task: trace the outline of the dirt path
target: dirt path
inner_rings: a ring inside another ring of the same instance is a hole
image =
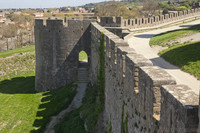
[[[149,44],[150,38],[151,38],[156,35],[164,32],[174,30],[183,28],[195,25],[196,24],[200,24],[200,20],[197,20],[195,21],[181,25],[170,27],[169,27],[162,29],[155,30],[143,33],[136,34],[130,39],[128,41],[130,47],[135,49],[137,53],[141,54],[145,57],[152,61],[152,63],[156,66],[158,66],[164,69],[176,79],[178,85],[179,84],[184,84],[188,86],[193,89],[196,94],[199,95],[200,83],[195,77],[187,73],[182,71],[177,67],[173,65],[166,61],[162,58],[157,55],[158,50],[156,50],[150,47]]]
[[[79,73],[82,73],[80,74],[79,75],[79,80],[78,84],[77,93],[74,98],[72,102],[68,107],[68,108],[60,112],[57,116],[53,116],[51,119],[50,123],[48,124],[44,133],[55,133],[54,128],[55,125],[59,123],[60,119],[64,117],[64,115],[65,115],[75,109],[78,109],[82,104],[82,100],[85,94],[85,92],[87,85],[87,79],[86,79],[88,75],[87,68],[79,68]]]

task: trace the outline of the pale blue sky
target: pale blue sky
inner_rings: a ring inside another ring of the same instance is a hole
[[[88,3],[92,3],[105,1],[107,0],[0,0],[0,9],[5,8],[3,9],[8,8],[38,8],[55,7],[72,6],[78,6],[83,5]]]

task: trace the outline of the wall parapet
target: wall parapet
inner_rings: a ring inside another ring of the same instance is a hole
[[[91,27],[92,35],[97,37],[92,39],[92,46],[95,47],[91,49],[91,53],[98,52],[96,47],[100,44],[98,40],[103,32],[104,36],[105,48],[105,71],[106,77],[105,100],[105,123],[110,124],[111,122],[112,126],[113,132],[120,133],[122,129],[120,122],[128,115],[128,131],[131,132],[139,133],[143,130],[151,132],[165,132],[169,130],[168,126],[172,126],[171,131],[180,132],[186,133],[192,131],[196,132],[199,120],[198,119],[198,100],[198,96],[190,88],[183,85],[176,85],[175,79],[163,69],[155,66],[153,66],[152,62],[141,55],[136,53],[134,49],[130,48],[125,41],[94,22],[93,22]],[[96,62],[94,66],[98,66],[98,61],[96,61],[98,54],[92,56],[91,62]],[[124,118],[121,118],[122,114],[122,109],[124,106]],[[96,72],[94,71],[98,68],[92,67],[92,72]],[[173,111],[166,112],[166,109],[173,110]],[[195,98],[193,100],[192,94]],[[170,121],[172,124],[170,125]]]

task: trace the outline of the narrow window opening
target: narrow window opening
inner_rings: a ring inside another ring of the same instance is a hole
[[[122,55],[123,63],[123,77],[125,77],[126,65],[125,59],[125,55]]]
[[[160,120],[160,116],[161,104],[161,100],[160,87],[155,87],[154,85],[153,90],[154,94],[153,105],[153,117],[157,120],[159,121]]]
[[[134,73],[134,91],[137,95],[139,92],[138,84],[139,78],[138,79],[139,76],[139,67],[137,66],[135,66]]]
[[[128,25],[130,25],[130,20],[128,20]]]
[[[115,64],[117,64],[117,47],[115,47]]]

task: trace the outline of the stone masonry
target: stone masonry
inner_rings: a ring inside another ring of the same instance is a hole
[[[96,83],[99,66],[99,48],[101,35],[104,34],[105,50],[105,77],[106,81],[105,90],[105,100],[104,123],[105,128],[108,130],[111,125],[112,129],[112,133],[119,133],[127,130],[130,133],[157,133],[196,133],[198,128],[199,120],[198,116],[199,100],[199,96],[194,93],[188,86],[182,85],[176,85],[175,79],[165,71],[159,67],[153,66],[152,62],[141,55],[136,53],[134,49],[130,48],[125,41],[98,24],[95,19],[68,19],[63,21],[58,19],[53,20],[47,19],[49,20],[36,20],[35,23],[36,60],[36,90],[40,91],[44,91],[52,89],[56,89],[67,84],[67,83],[76,81],[79,62],[78,61],[78,55],[81,50],[83,50],[88,54],[89,64],[89,79],[92,84]],[[120,18],[114,20],[119,23],[122,22]]]

